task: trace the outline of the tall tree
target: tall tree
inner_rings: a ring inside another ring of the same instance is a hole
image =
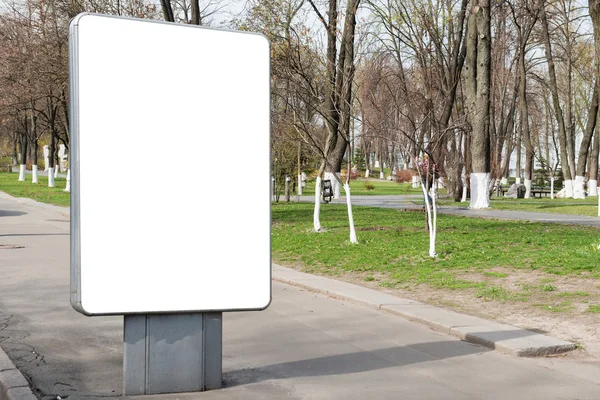
[[[474,209],[488,208],[490,203],[490,109],[491,49],[491,27],[490,0],[472,0],[470,14],[468,19],[467,38],[467,51],[465,67],[467,103],[467,110],[472,130],[470,147],[472,171],[470,175],[471,198],[470,207]]]
[[[589,0],[589,12],[592,22],[594,35],[595,53],[595,63],[596,85],[595,87],[596,91],[600,80],[600,0]],[[590,195],[594,195],[598,196],[598,161],[600,149],[600,129],[596,126],[592,151],[592,155],[589,167],[589,183],[588,183]]]

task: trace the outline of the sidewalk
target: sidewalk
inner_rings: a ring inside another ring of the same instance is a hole
[[[547,213],[520,211],[488,209],[486,210],[474,210],[468,208],[468,203],[461,203],[459,207],[442,206],[438,207],[437,212],[443,214],[469,217],[508,220],[521,220],[535,222],[562,223],[560,224],[592,226],[600,228],[600,217],[578,216],[580,215]],[[352,205],[412,210],[422,210],[422,205],[413,203],[422,199],[421,195],[404,195],[396,196],[352,196]],[[314,196],[301,196],[301,202],[314,202]],[[332,200],[330,204],[346,204],[345,198]]]
[[[447,320],[432,328],[421,324],[435,313],[434,308],[341,282],[300,273],[274,266],[273,303],[263,312],[229,313],[224,314],[223,363],[225,389],[211,392],[154,396],[150,399],[363,399],[367,397],[374,399],[597,399],[600,392],[600,366],[557,358],[519,358],[460,340],[447,333],[485,323],[472,320],[459,322]],[[0,344],[22,376],[0,355],[0,399],[32,400],[31,391],[44,400],[114,398],[121,395],[122,377],[123,317],[86,317],[74,311],[69,304],[69,216],[67,208],[43,205],[29,200],[13,198],[0,192],[0,245],[24,246],[0,248]],[[421,319],[419,325],[391,313],[402,311],[402,307],[415,308],[414,320]],[[485,334],[504,336],[513,329],[496,327]],[[534,335],[511,332],[512,337],[531,339]],[[460,314],[441,312],[447,318],[459,318]],[[479,327],[469,333],[484,332]],[[278,282],[286,280],[296,286]]]

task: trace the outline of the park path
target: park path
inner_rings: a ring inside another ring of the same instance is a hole
[[[463,342],[398,317],[355,304],[330,298],[278,282],[273,283],[273,303],[267,310],[260,312],[228,313],[224,314],[224,389],[205,393],[152,397],[170,399],[363,399],[368,396],[375,399],[597,399],[600,392],[600,366],[560,358],[544,359],[525,359],[508,356],[474,344]],[[61,398],[78,399],[114,398],[121,394],[123,317],[85,317],[72,309],[69,302],[69,212],[67,208],[44,205],[27,199],[17,199],[0,192],[0,246],[0,301],[0,345],[27,378],[35,394],[45,400]]]
[[[468,208],[468,203],[461,203],[462,205],[458,207],[450,206],[438,206],[438,213],[458,216],[507,220],[519,220],[535,222],[543,222],[590,226],[596,227],[600,228],[600,217],[581,216],[577,215],[521,211],[488,209],[486,210],[474,210]],[[395,195],[393,196],[352,196],[352,204],[359,206],[366,206],[397,209],[414,210],[421,210],[422,195]],[[314,202],[314,196],[301,196],[301,202]],[[345,198],[331,200],[331,204],[346,204]]]

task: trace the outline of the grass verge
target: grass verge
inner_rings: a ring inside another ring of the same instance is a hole
[[[412,188],[411,183],[398,183],[391,181],[375,179],[361,179],[359,180],[352,180],[350,183],[351,195],[397,195],[420,194],[422,193],[421,188]],[[317,182],[313,181],[308,181],[305,188],[303,188],[303,195],[310,195],[314,196],[315,184]],[[343,196],[343,187],[341,190]]]
[[[18,173],[8,173],[4,172],[0,174],[0,190],[15,197],[26,197],[40,202],[68,207],[70,203],[70,193],[62,191],[66,185],[66,178],[55,178],[55,188],[48,187],[48,178],[45,176],[39,176],[37,185],[31,182],[31,175],[27,175],[24,182],[18,181]]]
[[[590,216],[598,216],[598,197],[589,197],[585,199],[558,199],[542,198],[520,199],[504,198],[492,197],[490,201],[490,207],[494,209],[505,210],[540,212],[550,213],[567,214]],[[451,206],[463,207],[468,203],[457,203],[451,200],[440,200],[439,204],[442,206],[453,207]]]
[[[494,274],[494,268],[540,270],[555,275],[574,274],[584,274],[600,278],[599,250],[600,230],[593,228],[522,222],[485,220],[481,219],[444,216],[438,220],[437,249],[439,256],[436,260],[427,256],[429,237],[424,228],[425,222],[423,213],[356,206],[354,218],[360,243],[354,246],[348,242],[347,212],[345,207],[331,204],[322,208],[321,224],[328,230],[320,234],[311,232],[313,205],[300,203],[275,203],[272,210],[273,228],[272,237],[274,258],[281,261],[295,260],[309,267],[333,273],[345,271],[376,271],[389,273],[391,277],[399,282],[410,281],[434,283],[448,285],[452,272],[470,270]]]
[[[312,273],[331,276],[381,290],[396,292],[420,300],[491,318],[521,314],[551,316],[555,318],[566,318],[558,324],[570,322],[569,318],[596,318],[591,323],[600,324],[598,303],[600,303],[600,229],[553,224],[478,219],[444,215],[438,219],[437,245],[438,259],[428,257],[428,237],[423,213],[377,208],[354,206],[354,216],[359,244],[353,245],[348,241],[347,210],[343,205],[322,205],[321,222],[326,231],[316,234],[312,229],[313,205],[305,203],[277,203],[272,208],[272,253],[274,262]]]

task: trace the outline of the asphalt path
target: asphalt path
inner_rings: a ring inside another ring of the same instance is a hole
[[[330,298],[280,283],[273,283],[273,303],[267,310],[260,312],[228,313],[224,314],[223,363],[225,389],[208,392],[151,398],[192,399],[505,399],[600,399],[600,366],[560,358],[542,359],[525,359],[504,355],[489,349],[457,340],[401,318],[364,307]],[[69,212],[66,208],[43,205],[24,199],[15,199],[0,192],[0,345],[30,382],[35,394],[45,400],[61,398],[78,399],[110,398],[121,396],[123,317],[86,317],[73,310],[69,302]]]

